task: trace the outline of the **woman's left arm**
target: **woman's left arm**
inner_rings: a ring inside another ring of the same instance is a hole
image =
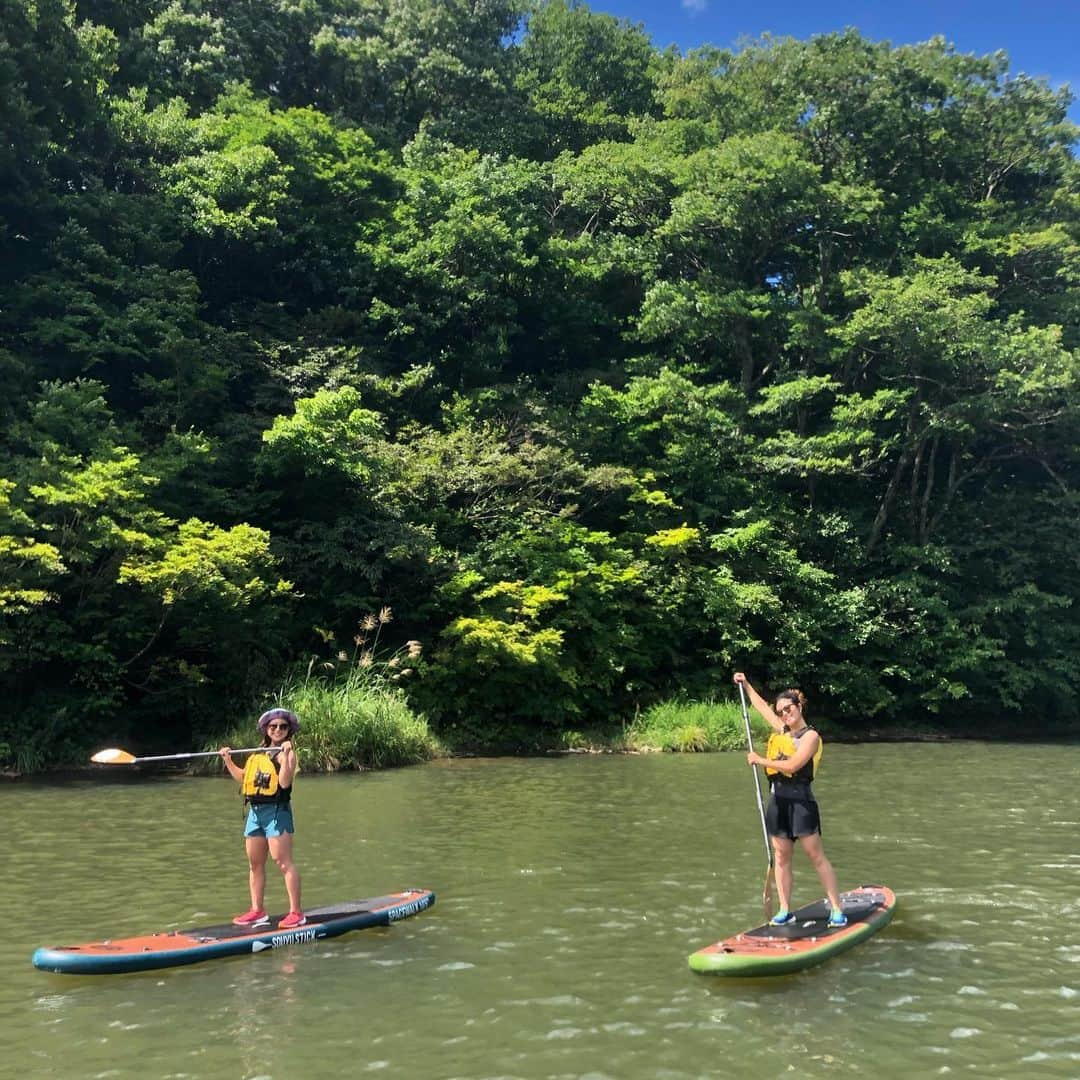
[[[805,765],[813,756],[816,752],[819,744],[820,737],[816,731],[811,731],[808,736],[800,739],[798,750],[792,757],[783,759],[768,759],[754,752],[748,754],[748,762],[753,765],[761,765],[790,775],[795,773]]]
[[[283,787],[290,788],[298,768],[297,757],[291,741],[285,741],[281,746],[279,761],[279,784]]]

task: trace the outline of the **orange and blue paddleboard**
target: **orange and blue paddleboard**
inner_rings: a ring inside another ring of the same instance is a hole
[[[354,930],[387,925],[416,914],[432,906],[436,898],[430,890],[416,889],[397,893],[346,902],[326,907],[305,910],[306,924],[285,931],[276,927],[283,915],[270,916],[265,923],[252,926],[237,926],[231,923],[187,930],[163,932],[135,937],[36,949],[32,958],[33,966],[46,971],[69,974],[105,974],[130,972],[190,964],[233,955],[253,955],[267,950],[314,942]]]
[[[766,923],[701,949],[689,956],[689,965],[695,972],[728,976],[747,977],[786,974],[813,966],[869,938],[891,920],[896,906],[896,896],[886,886],[864,885],[841,894],[842,907],[849,923],[842,927],[829,927],[830,903],[824,899],[797,909],[793,920],[779,927]]]

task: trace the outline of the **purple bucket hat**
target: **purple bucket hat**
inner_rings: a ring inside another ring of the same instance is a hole
[[[289,710],[282,708],[272,708],[261,715],[258,720],[257,725],[261,733],[266,734],[268,724],[273,720],[278,719],[286,720],[290,726],[290,735],[295,735],[301,731],[301,726],[296,714]]]

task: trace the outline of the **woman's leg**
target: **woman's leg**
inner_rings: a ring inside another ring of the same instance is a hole
[[[790,910],[790,898],[792,886],[792,855],[794,847],[794,842],[784,837],[772,836],[771,839],[774,853],[775,875],[779,903],[781,912]]]
[[[265,881],[265,867],[268,851],[268,840],[264,837],[252,837],[245,838],[245,844],[249,865],[249,888],[252,910],[259,911],[264,911]]]
[[[269,839],[269,850],[271,856],[277,864],[283,874],[290,905],[290,911],[299,912],[303,910],[301,906],[301,882],[299,872],[292,861],[292,834],[285,833]]]
[[[841,908],[836,875],[823,849],[822,839],[820,833],[799,837],[800,844],[810,859],[816,871],[834,910]]]

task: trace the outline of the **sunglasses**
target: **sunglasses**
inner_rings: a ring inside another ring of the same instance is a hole
[[[286,722],[281,723],[270,723],[266,726],[268,731],[281,730],[290,731],[290,724]]]
[[[777,714],[781,716],[785,715],[796,708],[796,703],[789,703],[776,710]]]

